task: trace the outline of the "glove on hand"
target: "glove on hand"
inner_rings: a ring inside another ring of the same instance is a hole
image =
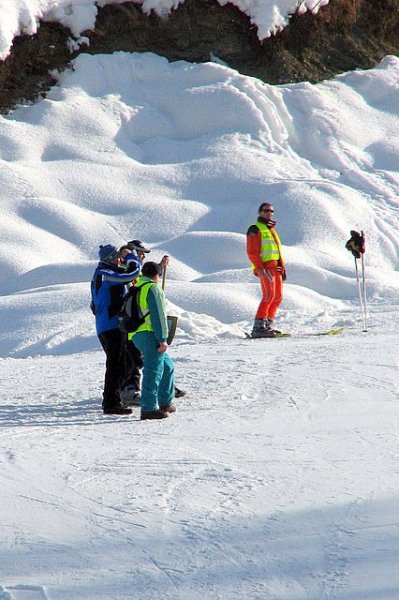
[[[258,268],[257,270],[256,268],[256,274],[260,277],[267,277],[271,283],[273,280],[273,276],[271,272],[267,269],[265,268],[261,268],[263,269]]]
[[[284,282],[287,278],[286,271],[284,266],[278,265],[277,270],[277,272],[281,273],[282,279]]]
[[[345,246],[347,250],[351,251],[353,255],[356,259],[360,259],[361,255],[365,253],[365,237],[363,231],[359,232],[351,230],[351,238],[347,242]]]

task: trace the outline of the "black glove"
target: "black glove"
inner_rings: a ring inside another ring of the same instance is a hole
[[[286,281],[287,277],[285,266],[284,264],[283,266],[279,260],[279,263],[277,267],[277,271],[281,273],[282,279],[284,281]]]
[[[127,265],[125,269],[125,272],[130,273],[134,271],[139,267],[141,266],[141,265],[140,261],[130,260]]]
[[[365,236],[363,231],[359,232],[352,230],[350,231],[351,237],[347,242],[345,246],[347,250],[352,252],[353,256],[358,260],[361,256],[361,255],[365,253]]]

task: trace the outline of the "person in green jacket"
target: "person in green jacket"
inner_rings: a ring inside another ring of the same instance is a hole
[[[131,367],[131,376],[125,387],[120,394],[121,400],[128,406],[141,406],[140,380],[141,378],[140,373],[143,366],[141,353],[130,340],[127,344],[126,349],[130,356],[128,363]],[[143,264],[151,250],[143,244],[141,240],[136,239],[128,242],[118,250],[123,259],[132,252],[136,254],[139,261]],[[174,398],[179,399],[186,396],[187,392],[184,389],[178,388],[175,383]],[[169,265],[169,255],[164,255],[159,263],[163,270]]]
[[[129,339],[133,341],[135,346],[143,353],[143,371],[141,391],[141,420],[152,419],[161,419],[167,417],[177,409],[172,403],[174,396],[174,364],[167,351],[168,327],[164,292],[158,284],[162,269],[162,265],[148,260],[142,267],[142,275],[135,285],[135,287],[141,288],[138,301],[140,310],[145,319],[136,331],[128,334]]]

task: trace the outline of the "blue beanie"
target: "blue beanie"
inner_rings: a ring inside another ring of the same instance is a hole
[[[100,260],[103,261],[108,262],[112,262],[118,253],[118,251],[116,247],[110,244],[104,245],[106,246],[100,245],[99,248],[99,252],[98,252]]]

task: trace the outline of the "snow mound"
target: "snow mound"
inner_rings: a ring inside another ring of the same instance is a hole
[[[81,55],[44,100],[0,118],[0,197],[2,209],[0,256],[0,297],[2,356],[27,353],[59,352],[91,347],[94,332],[92,315],[88,312],[90,279],[95,267],[99,243],[122,244],[137,237],[152,247],[151,259],[158,260],[166,253],[171,257],[166,294],[182,316],[178,337],[240,336],[252,319],[259,299],[259,286],[250,271],[245,249],[245,232],[256,217],[259,204],[266,200],[274,204],[278,231],[283,241],[288,276],[280,318],[288,328],[299,313],[310,318],[312,311],[323,316],[320,325],[327,326],[340,319],[339,313],[358,301],[353,256],[344,249],[352,228],[367,232],[366,265],[369,303],[397,302],[399,283],[399,174],[396,157],[399,153],[399,58],[387,57],[374,71],[355,71],[319,85],[302,84],[273,87],[216,63],[193,65],[182,61],[172,63],[155,55],[117,53],[105,56]],[[27,320],[22,302],[28,301],[33,314]]]

